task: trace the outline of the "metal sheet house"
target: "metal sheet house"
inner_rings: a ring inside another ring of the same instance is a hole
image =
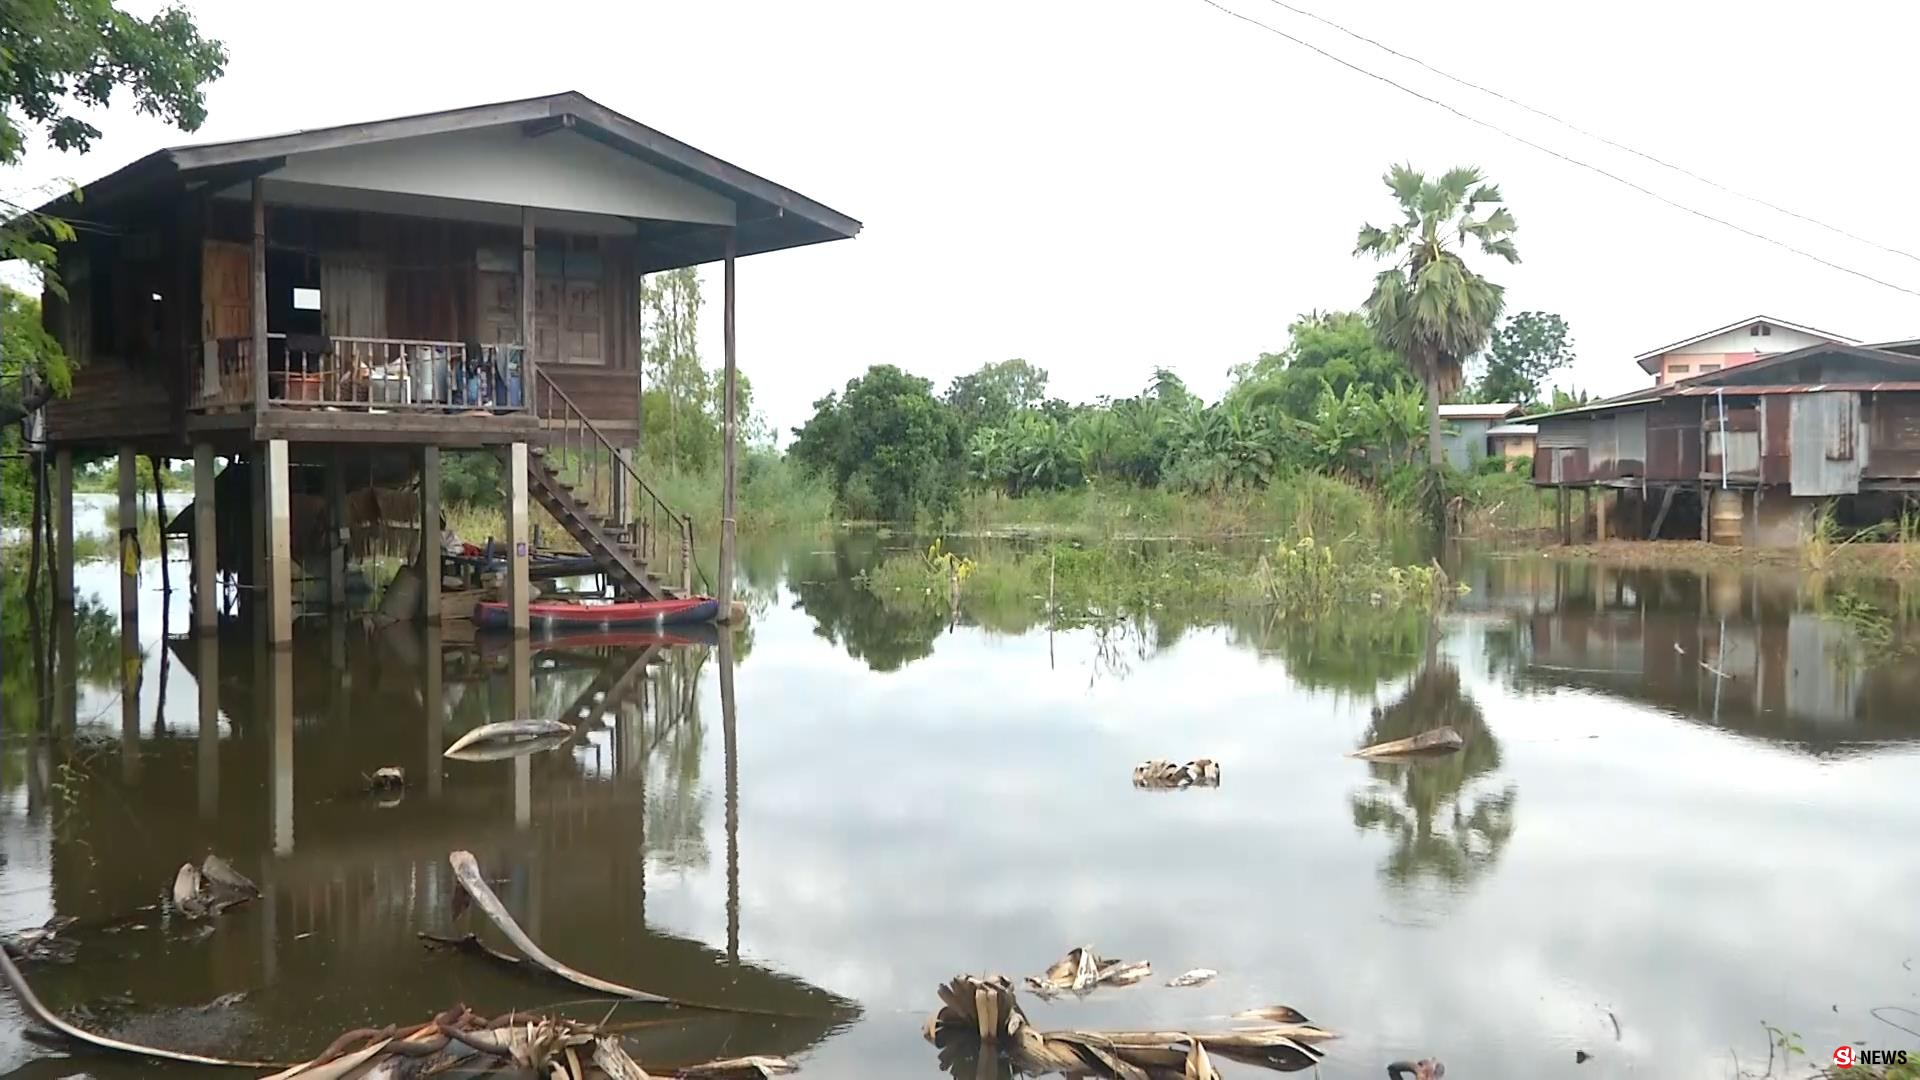
[[[1622,508],[1643,520],[1619,521],[1628,536],[1692,535],[1724,541],[1784,545],[1798,542],[1812,513],[1831,504],[1843,518],[1873,520],[1897,510],[1908,493],[1920,492],[1920,358],[1889,348],[1820,344],[1539,418],[1534,483],[1555,488],[1626,493]]]
[[[724,261],[730,355],[734,257],[855,236],[857,220],[573,93],[153,153],[45,209],[83,222],[77,240],[58,251],[65,296],[48,291],[44,318],[78,364],[72,395],[46,409],[45,436],[58,460],[56,510],[70,506],[71,452],[92,447],[120,450],[126,494],[136,453],[196,460],[196,530],[213,532],[216,456],[251,472],[255,582],[267,586],[274,640],[286,640],[291,619],[286,514],[291,470],[338,506],[342,460],[403,462],[421,477],[422,511],[436,528],[439,449],[493,446],[510,460],[512,549],[523,560],[528,489],[628,593],[659,596],[685,566],[687,521],[652,495],[631,453],[640,441],[640,276],[653,271]],[[195,585],[210,608],[212,545],[198,545]],[[512,578],[523,604],[525,579],[517,562]],[[428,574],[430,618],[439,575]]]

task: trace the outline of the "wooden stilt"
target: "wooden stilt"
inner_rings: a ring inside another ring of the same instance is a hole
[[[736,300],[737,231],[729,227],[725,240],[723,326],[723,474],[720,555],[717,586],[720,621],[731,620],[731,610],[736,536],[735,503],[736,497],[737,415]]]
[[[140,559],[138,540],[139,503],[137,498],[138,456],[130,445],[120,449],[118,464],[120,597],[123,634],[131,628],[137,642],[138,608],[138,578]]]
[[[51,506],[54,534],[54,568],[53,580],[54,596],[57,604],[70,606],[74,596],[74,564],[75,560],[73,518],[74,489],[72,450],[63,447],[55,450],[55,480]]]
[[[154,488],[154,497],[159,534],[158,551],[163,595],[170,595],[171,590],[170,573],[167,551],[166,529],[169,521],[164,500],[164,477],[163,458],[158,455],[149,455],[149,462]]]
[[[530,544],[528,498],[528,445],[523,442],[514,442],[509,448],[506,464],[509,499],[507,511],[507,556],[508,562],[507,585],[510,627],[515,634],[526,634],[530,628],[529,607],[531,599],[529,571]]]
[[[441,615],[441,452],[438,446],[429,445],[422,448],[420,484],[420,542],[418,568],[422,585],[422,619],[429,624],[439,623]]]

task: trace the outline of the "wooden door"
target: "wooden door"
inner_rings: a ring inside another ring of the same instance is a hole
[[[202,304],[201,337],[205,341],[227,338],[245,338],[251,335],[252,298],[251,250],[248,244],[209,240],[204,245],[202,264]]]
[[[483,269],[476,273],[476,333],[481,343],[521,343],[519,273]]]

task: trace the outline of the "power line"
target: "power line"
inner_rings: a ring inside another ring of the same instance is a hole
[[[1228,15],[1292,42],[1340,65],[1441,109],[1455,116],[1548,155],[1597,174],[1643,194],[1673,208],[1778,247],[1827,267],[1920,299],[1920,290],[1901,285],[1828,259],[1778,239],[1677,201],[1602,167],[1558,151],[1515,133],[1337,55],[1292,34],[1225,6],[1217,0],[1201,0],[1206,4]]]
[[[1312,11],[1298,7],[1283,0],[1267,0],[1271,4],[1325,25],[1341,33],[1379,49],[1462,86],[1490,96],[1560,125],[1576,133],[1638,157],[1715,189],[1827,230],[1853,241],[1918,262],[1920,255],[1861,236],[1848,230],[1740,190],[1584,127],[1494,89],[1456,75]]]

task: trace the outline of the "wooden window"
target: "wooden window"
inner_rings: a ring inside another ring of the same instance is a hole
[[[570,236],[536,251],[535,353],[540,362],[601,365],[606,363],[603,323],[603,262],[597,237]]]
[[[1699,364],[1698,373],[1703,374],[1717,371],[1721,369],[1722,365],[1716,363],[1712,364]]]
[[[1689,365],[1683,364],[1674,364],[1669,366],[1669,375],[1684,375],[1689,374],[1690,370]]]

